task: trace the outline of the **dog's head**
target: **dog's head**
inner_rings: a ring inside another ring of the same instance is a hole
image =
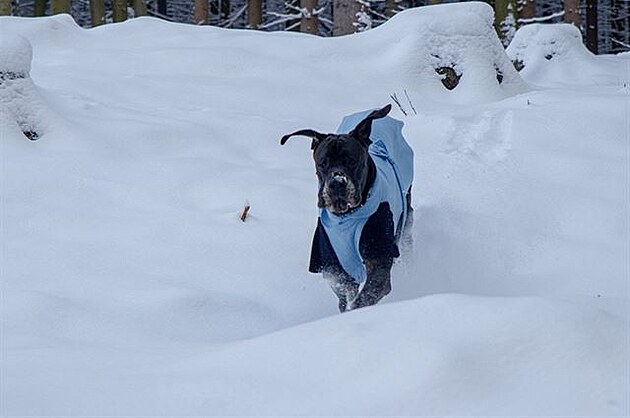
[[[312,139],[311,147],[316,168],[316,173],[319,181],[318,206],[336,214],[344,214],[361,205],[373,181],[375,170],[374,164],[368,153],[368,148],[371,143],[370,137],[373,120],[385,117],[391,109],[391,104],[372,112],[367,116],[350,132],[346,134],[325,134],[308,129],[298,131],[284,136],[280,141],[283,146],[291,136],[306,136]]]

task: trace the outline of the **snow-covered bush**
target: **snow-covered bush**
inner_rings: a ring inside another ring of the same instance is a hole
[[[479,2],[448,4],[409,10],[396,15],[385,24],[364,35],[388,39],[387,49],[398,52],[403,61],[402,69],[415,79],[415,96],[421,95],[425,98],[428,94],[441,101],[460,103],[486,102],[501,99],[525,91],[527,87],[513,66],[493,27],[494,18],[493,10],[489,5]]]
[[[526,79],[532,78],[537,83],[545,82],[569,84],[599,84],[603,82],[610,82],[610,69],[615,75],[621,68],[609,68],[624,65],[618,61],[611,62],[604,56],[597,56],[588,51],[582,41],[582,36],[578,28],[570,24],[530,24],[519,29],[506,51],[516,67],[520,69],[521,75]]]
[[[524,67],[530,65],[539,65],[539,61],[543,59],[548,61],[574,57],[585,58],[593,55],[583,46],[581,33],[578,28],[570,24],[532,24],[520,28],[508,48],[507,52],[511,59],[516,62],[521,62]]]

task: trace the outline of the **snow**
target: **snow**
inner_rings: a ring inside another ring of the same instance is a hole
[[[32,57],[32,47],[28,40],[22,37],[3,33],[0,39],[0,123],[11,128],[19,128],[26,135],[31,135],[30,139],[34,139],[34,135],[40,135],[43,131],[46,121],[45,108],[29,75]]]
[[[0,84],[1,298],[0,415],[88,416],[277,415],[376,416],[626,416],[629,410],[628,219],[630,104],[628,55],[595,57],[582,52],[562,24],[518,31],[506,55],[493,31],[491,9],[480,2],[425,7],[400,13],[384,25],[364,33],[331,39],[292,33],[264,33],[182,25],[142,18],[83,31],[67,15],[33,19],[0,17],[1,53],[26,56],[26,42],[6,46],[4,39],[22,37],[32,45],[31,77]],[[418,114],[395,112],[416,155],[414,246],[393,269],[393,292],[375,307],[338,315],[334,296],[319,276],[306,273],[310,243],[317,216],[316,183],[308,144],[281,148],[279,137],[302,127],[332,132],[345,114],[384,105],[394,93],[411,101]],[[454,91],[446,90],[434,68],[451,64],[463,76]],[[544,59],[546,38],[568,36],[552,60]],[[24,119],[40,124],[41,138],[29,142],[22,133]],[[518,74],[511,66],[516,48],[526,67]],[[238,220],[245,201],[252,203],[246,223]]]
[[[5,72],[11,72],[23,75],[28,74],[31,68],[32,52],[31,46],[27,39],[20,36],[12,36],[11,34],[5,35],[4,33],[1,39],[0,37],[0,71]]]
[[[553,84],[565,85],[569,84],[590,85],[619,83],[627,74],[627,62],[616,57],[594,55],[582,44],[582,36],[578,28],[570,24],[531,24],[520,28],[506,51],[512,60],[522,62],[524,67],[521,73],[526,79],[532,74],[531,78],[533,83],[545,82],[549,86]]]

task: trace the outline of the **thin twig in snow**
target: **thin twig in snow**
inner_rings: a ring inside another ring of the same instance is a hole
[[[407,113],[402,106],[399,101],[396,94],[395,93],[389,96],[392,98],[392,99],[397,105],[401,111],[404,115],[405,116],[407,116]]]
[[[241,213],[240,220],[243,222],[245,222],[249,212],[251,206],[250,205],[249,201],[245,201],[245,203],[243,211]]]
[[[405,88],[404,90],[403,90],[410,106],[413,111],[416,116],[417,114],[417,113],[414,107],[406,90]]]

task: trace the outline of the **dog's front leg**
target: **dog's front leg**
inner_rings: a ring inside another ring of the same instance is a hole
[[[350,309],[355,309],[376,304],[385,296],[391,292],[391,270],[393,263],[393,258],[380,258],[378,259],[366,259],[365,262],[367,273],[367,278],[365,284],[356,298],[350,305]]]
[[[339,272],[334,272],[324,271],[323,276],[329,283],[332,290],[338,298],[339,302],[338,307],[340,312],[344,312],[348,310],[350,304],[356,297],[359,290],[359,284],[349,278],[346,274]]]

